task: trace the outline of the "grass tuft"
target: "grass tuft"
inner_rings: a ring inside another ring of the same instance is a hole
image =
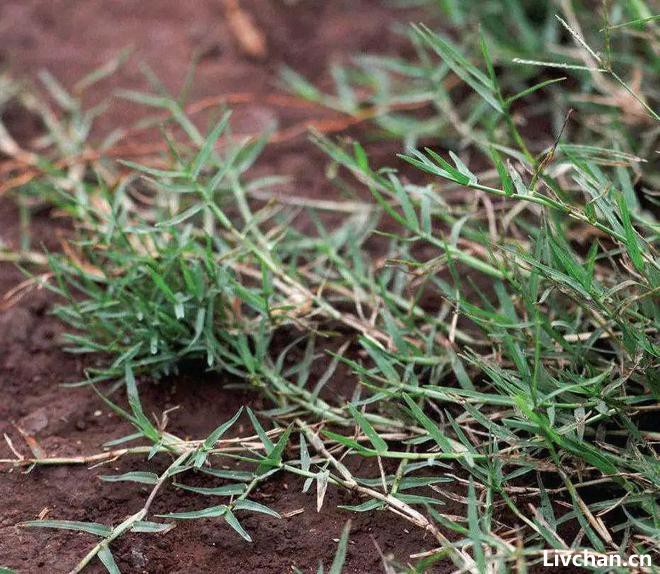
[[[374,165],[366,146],[314,134],[311,139],[326,153],[337,188],[369,191],[373,202],[305,202],[302,210],[278,203],[269,186],[278,179],[253,179],[251,170],[268,138],[237,141],[227,113],[203,136],[175,99],[129,92],[126,97],[166,112],[168,153],[149,163],[122,162],[118,181],[97,169],[92,179],[57,168],[57,152],[76,149],[80,141],[58,141],[56,125],[51,126],[53,157],[40,159],[45,174],[18,192],[53,203],[75,218],[76,232],[61,254],[49,255],[53,289],[61,298],[55,313],[72,327],[66,341],[72,352],[102,354],[104,366],[90,369],[86,380],[136,431],[124,438],[141,444],[88,457],[9,460],[17,466],[91,462],[146,455],[145,470],[101,477],[105,481],[142,483],[152,488],[142,508],[117,525],[55,520],[28,522],[22,526],[81,530],[100,538],[74,572],[98,558],[110,573],[118,571],[111,547],[125,532],[165,532],[181,520],[213,519],[247,542],[253,540],[240,521],[246,512],[278,518],[280,513],[249,498],[262,483],[278,473],[298,476],[322,513],[329,487],[347,490],[361,499],[346,512],[388,511],[420,530],[420,552],[414,556],[416,573],[430,570],[438,560],[451,560],[460,572],[523,571],[540,563],[542,548],[568,553],[657,554],[659,538],[657,432],[652,422],[659,408],[660,316],[657,199],[650,190],[658,176],[649,168],[658,120],[646,56],[658,47],[654,18],[643,3],[608,3],[605,19],[562,3],[563,15],[555,17],[553,4],[512,2],[429,2],[429,19],[447,14],[454,27],[468,24],[478,4],[485,14],[480,34],[468,33],[458,42],[426,25],[415,26],[408,32],[417,56],[413,61],[367,55],[351,67],[333,69],[337,92],[327,96],[292,70],[283,75],[292,91],[347,115],[370,119],[384,136],[404,140],[398,170]],[[263,414],[246,409],[254,436],[227,439],[242,411],[197,441],[176,437],[145,415],[140,400],[141,377],[171,374],[183,360],[194,360],[260,389],[270,406]],[[164,484],[211,498],[205,507],[153,515],[152,504]],[[325,391],[340,366],[352,372],[356,385],[350,398]],[[51,78],[45,82],[76,123],[86,116]],[[351,522],[343,530],[329,573],[343,571]],[[197,488],[185,480],[199,472],[221,483]],[[322,214],[328,210],[344,214],[343,224],[329,228]],[[148,460],[156,455],[170,462],[166,470],[157,474]],[[460,516],[443,511],[448,498],[464,506]],[[241,471],[226,471],[221,461],[241,461]],[[125,387],[126,401],[110,398],[110,390]],[[316,233],[301,233],[301,222],[314,224]],[[409,571],[384,559],[387,571]],[[494,15],[506,7],[506,26]],[[364,458],[368,476],[354,470]],[[626,72],[634,62],[643,79]],[[291,340],[283,349],[278,334]]]

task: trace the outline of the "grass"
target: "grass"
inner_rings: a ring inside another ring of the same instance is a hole
[[[53,154],[38,159],[42,175],[17,193],[54,203],[76,220],[76,236],[64,254],[50,254],[51,287],[63,301],[54,311],[73,328],[66,343],[72,352],[102,354],[106,365],[89,371],[85,382],[136,429],[127,439],[141,444],[70,459],[22,459],[17,465],[103,462],[118,457],[147,455],[144,471],[104,478],[152,485],[142,509],[118,525],[56,521],[28,522],[24,526],[78,529],[96,534],[100,540],[80,562],[77,573],[95,558],[117,573],[111,545],[127,531],[163,532],[180,520],[215,518],[250,542],[240,522],[242,512],[278,513],[249,499],[252,492],[277,472],[305,477],[305,491],[315,485],[318,509],[322,511],[328,487],[353,491],[363,500],[348,512],[387,510],[420,529],[420,551],[402,571],[424,572],[446,558],[461,572],[525,571],[541,561],[541,551],[656,554],[659,536],[657,434],[652,422],[658,410],[658,292],[660,280],[653,144],[657,137],[652,55],[658,44],[654,17],[644,3],[607,3],[602,14],[576,10],[567,2],[532,10],[514,1],[483,3],[482,31],[471,30],[476,2],[429,2],[429,19],[448,13],[454,26],[468,30],[462,45],[422,24],[409,31],[418,58],[413,61],[372,56],[359,58],[354,67],[335,69],[336,94],[324,94],[291,70],[283,75],[292,91],[349,115],[370,117],[378,137],[404,140],[397,170],[372,165],[366,146],[314,134],[312,139],[328,156],[337,187],[355,194],[349,212],[341,201],[307,202],[305,210],[279,204],[270,187],[278,178],[254,179],[249,173],[267,139],[241,141],[232,135],[230,115],[223,112],[206,135],[199,132],[175,98],[125,93],[139,103],[166,112],[167,155],[146,165],[124,161],[120,181],[101,168],[91,175],[59,167],[60,154],[82,149],[82,141],[53,141]],[[199,441],[173,436],[143,414],[135,374],[153,378],[175,371],[182,360],[197,360],[259,389],[270,403],[268,432],[250,410],[254,436],[224,439],[236,416]],[[165,483],[210,497],[206,508],[153,516],[151,505]],[[323,390],[343,364],[359,383],[347,404]],[[443,483],[451,483],[465,509],[461,517],[445,514]],[[185,478],[201,473],[224,480],[209,489],[188,486]],[[378,473],[361,477],[351,470],[358,458],[374,459]],[[329,572],[340,572],[346,551],[347,529]],[[159,455],[171,461],[164,473],[152,473],[149,458]],[[70,127],[86,118],[67,95]],[[345,213],[344,224],[328,228],[323,211]],[[229,475],[220,462],[239,459],[247,470]],[[493,15],[504,7],[511,15],[504,30]],[[127,408],[111,393],[120,382],[125,387]],[[314,222],[316,234],[298,232],[300,221]],[[370,191],[373,202],[359,201],[357,187]],[[292,342],[283,349],[274,336],[283,332]],[[371,255],[373,244],[386,256]]]

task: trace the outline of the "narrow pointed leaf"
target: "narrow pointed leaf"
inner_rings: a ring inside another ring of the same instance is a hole
[[[348,407],[351,414],[374,447],[379,452],[386,452],[388,449],[388,445],[377,433],[367,419],[353,404],[349,403]]]
[[[175,525],[171,523],[161,523],[146,521],[141,521],[135,523],[131,529],[132,532],[145,533],[164,533],[169,531],[173,529]]]
[[[243,528],[238,520],[233,513],[228,509],[224,515],[225,521],[238,533],[248,542],[252,542],[250,535]]]
[[[240,499],[235,502],[233,506],[235,510],[246,510],[266,514],[273,517],[277,518],[281,518],[280,514],[266,506],[257,502],[251,500],[245,499]]]
[[[271,453],[274,447],[274,445],[250,408],[247,408],[247,413],[256,432],[263,444],[267,454]]]
[[[56,529],[73,530],[93,534],[102,537],[107,537],[112,533],[112,529],[109,527],[99,523],[62,520],[37,520],[33,521],[28,521],[20,523],[20,526],[25,527],[51,528]]]
[[[205,518],[211,518],[223,516],[227,510],[227,506],[223,505],[218,505],[194,511],[173,513],[158,515],[157,516],[161,518],[170,518],[180,520],[189,520]]]
[[[149,472],[129,472],[121,475],[103,475],[99,477],[102,481],[109,482],[119,482],[123,481],[134,482],[145,484],[156,484],[159,478],[157,474]]]
[[[341,574],[344,567],[347,551],[348,540],[349,538],[351,526],[351,521],[349,520],[344,527],[342,533],[334,559],[329,570],[329,574]]]
[[[243,407],[240,407],[236,414],[232,418],[221,425],[212,432],[207,438],[204,442],[204,448],[208,450],[212,449],[216,443],[223,435],[238,419],[242,413]]]
[[[176,483],[175,485],[180,489],[205,495],[214,496],[230,496],[239,495],[245,492],[246,486],[240,483],[236,484],[231,484],[218,487],[197,487]]]
[[[98,557],[105,567],[110,574],[121,574],[118,566],[110,550],[107,545],[103,545],[100,549],[98,553]]]

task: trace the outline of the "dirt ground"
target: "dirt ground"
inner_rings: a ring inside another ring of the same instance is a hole
[[[195,53],[201,56],[189,100],[229,94],[250,94],[249,103],[236,106],[235,129],[248,132],[276,126],[283,129],[326,116],[317,109],[273,105],[267,96],[275,93],[279,68],[284,62],[321,86],[328,85],[328,64],[366,50],[400,52],[407,42],[390,29],[395,18],[402,16],[375,0],[243,0],[242,5],[266,37],[264,57],[258,59],[242,50],[227,23],[223,3],[218,0],[127,0],[71,2],[67,0],[5,0],[0,3],[0,61],[17,76],[34,80],[39,69],[47,69],[67,87],[129,45],[135,50],[130,62],[117,74],[99,84],[89,97],[91,104],[110,95],[114,88],[145,88],[140,62],[145,62],[171,91],[180,89]],[[45,291],[36,291],[0,314],[0,433],[6,433],[20,452],[29,453],[18,427],[31,435],[48,455],[73,455],[98,452],[102,443],[131,431],[87,389],[63,389],[59,385],[79,378],[85,365],[80,359],[62,351],[58,340],[63,328],[48,312],[52,297]],[[294,565],[306,572],[315,571],[320,558],[329,564],[348,513],[334,509],[336,504],[357,502],[331,491],[323,512],[317,515],[314,496],[301,494],[301,483],[288,477],[273,480],[258,491],[256,498],[283,514],[303,510],[289,518],[249,517],[243,523],[254,539],[252,546],[214,520],[184,523],[165,535],[132,535],[113,545],[122,572],[177,573],[291,572]],[[39,516],[116,524],[143,504],[146,490],[138,485],[116,485],[99,481],[97,475],[144,468],[142,461],[127,461],[95,469],[67,466],[37,469],[27,475],[17,471],[0,473],[0,564],[24,573],[69,571],[95,542],[94,537],[80,533],[18,529],[15,523]],[[171,431],[197,439],[231,416],[241,404],[262,408],[257,394],[223,388],[223,377],[192,372],[143,387],[146,412],[180,406],[171,416]],[[346,572],[362,573],[382,571],[380,551],[406,564],[410,552],[421,551],[419,532],[386,512],[354,515]],[[300,135],[268,149],[260,169],[293,177],[289,192],[309,197],[328,193],[324,180],[313,175],[323,168],[323,158]],[[120,125],[128,126],[145,112],[140,106],[115,99],[95,130],[99,136]],[[19,233],[17,212],[9,198],[0,198],[0,240],[16,247]],[[46,212],[37,214],[32,232],[34,244],[58,249],[54,230],[63,224]],[[198,507],[204,501],[169,489],[157,498],[156,513]],[[25,277],[11,264],[0,263],[0,296]],[[29,118],[12,117],[10,126],[18,139],[32,135]],[[4,441],[0,442],[0,458],[12,456]],[[97,564],[88,571],[102,571]]]

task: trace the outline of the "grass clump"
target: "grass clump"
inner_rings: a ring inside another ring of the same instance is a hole
[[[219,207],[232,195],[245,194],[240,177],[254,160],[261,147],[260,141],[232,146],[227,157],[219,157],[213,147],[227,126],[230,117],[227,113],[213,131],[202,149],[188,161],[175,154],[173,169],[157,169],[126,162],[150,186],[140,192],[147,205],[140,206],[130,191],[132,176],[125,180],[111,192],[101,194],[101,209],[84,207],[83,221],[94,221],[93,233],[84,232],[77,244],[78,258],[52,256],[51,265],[58,281],[57,292],[70,302],[55,309],[56,314],[80,332],[67,336],[75,353],[100,352],[115,356],[111,366],[98,374],[107,378],[123,372],[126,365],[156,375],[169,373],[183,359],[203,359],[210,368],[225,364],[226,340],[259,329],[260,317],[266,320],[267,285],[246,287],[229,261],[235,262],[246,255],[245,247],[235,247],[231,241],[240,234]],[[167,190],[168,196],[163,201],[163,193],[158,190]]]
[[[110,478],[154,485],[143,509],[118,526],[45,523],[29,525],[91,530],[102,538],[79,566],[97,557],[115,573],[110,543],[130,528],[155,531],[170,527],[145,521],[154,496],[164,482],[227,502],[159,517],[169,520],[217,517],[249,541],[234,511],[275,513],[250,500],[248,494],[277,472],[305,478],[304,491],[316,485],[317,507],[321,511],[329,485],[357,494],[361,502],[344,508],[355,513],[387,509],[431,536],[421,541],[415,571],[425,571],[447,558],[462,572],[519,571],[539,563],[542,548],[561,553],[653,554],[659,538],[657,432],[651,423],[658,409],[659,287],[657,200],[647,187],[657,178],[647,160],[657,126],[652,98],[636,90],[614,68],[614,47],[637,43],[638,38],[617,42],[607,35],[627,26],[653,26],[654,20],[640,13],[617,25],[629,9],[611,7],[605,25],[606,57],[596,53],[575,24],[577,16],[567,4],[562,18],[528,15],[522,3],[511,2],[527,60],[541,47],[567,36],[574,58],[599,65],[562,64],[563,74],[585,74],[578,88],[537,74],[502,61],[513,47],[487,20],[476,49],[463,50],[426,26],[411,32],[421,63],[366,59],[356,87],[351,72],[338,72],[338,99],[326,96],[289,72],[295,90],[350,114],[364,114],[365,105],[379,109],[364,116],[407,143],[399,170],[374,167],[365,147],[313,136],[333,163],[336,184],[349,191],[357,184],[371,192],[373,203],[354,201],[344,224],[328,230],[320,211],[346,211],[341,202],[307,202],[308,211],[285,209],[262,191],[271,180],[250,180],[248,172],[264,142],[237,143],[229,136],[227,115],[203,138],[174,101],[133,94],[139,102],[165,109],[192,144],[170,143],[165,167],[124,163],[132,174],[109,192],[100,177],[64,198],[80,222],[74,254],[50,257],[58,293],[68,299],[56,312],[77,330],[68,338],[78,352],[105,352],[112,359],[87,382],[119,379],[126,385],[128,410],[107,402],[134,426],[141,443],[120,455],[168,455],[173,462],[164,473],[141,472]],[[205,439],[193,441],[171,435],[143,414],[134,373],[163,374],[185,358],[197,358],[259,387],[269,401],[274,428],[267,432],[249,410],[254,436],[235,440],[243,449],[237,454],[222,437],[237,419],[226,421]],[[358,382],[349,401],[323,390],[343,363]],[[516,109],[530,99],[519,114],[550,114],[549,137],[532,140]],[[616,99],[598,125],[591,122],[593,107],[604,104],[591,91],[610,89]],[[186,473],[201,473],[231,482],[207,488],[186,486]],[[396,110],[415,102],[433,107],[431,119],[396,116]],[[451,482],[463,507],[462,516],[450,515],[442,507],[450,496],[438,484]],[[387,91],[398,74],[416,78],[406,92]],[[218,463],[227,459],[243,461],[249,469],[230,476]],[[363,477],[352,463],[363,458],[376,460],[375,472]],[[459,23],[470,3],[442,3]],[[346,532],[330,572],[339,572],[346,550]],[[449,135],[420,149],[412,146],[440,130]],[[302,234],[295,225],[303,214],[317,234]],[[537,99],[551,90],[556,108],[551,111]],[[374,89],[365,101],[355,97],[364,81]],[[449,81],[466,96],[461,104],[445,85]],[[286,347],[274,343],[278,332],[291,337]],[[19,464],[54,464],[61,461],[34,459]],[[577,101],[585,105],[571,114],[566,106]],[[630,61],[636,53],[629,50],[616,63]],[[368,250],[376,243],[378,259]]]

